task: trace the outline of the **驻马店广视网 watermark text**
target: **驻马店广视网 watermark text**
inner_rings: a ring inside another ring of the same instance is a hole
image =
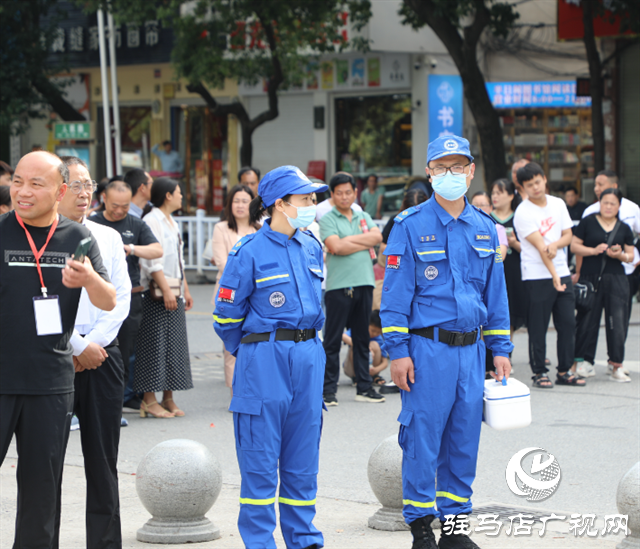
[[[502,521],[499,514],[477,514],[478,525],[473,529],[473,533],[483,533],[488,536],[498,536],[504,526],[504,533],[508,536],[532,536],[534,522],[540,522],[542,526],[537,533],[540,537],[544,536],[547,529],[547,523],[551,521],[567,522],[569,526],[569,532],[576,537],[594,537],[622,533],[628,536],[628,515],[616,514],[604,515],[604,526],[600,529],[595,527],[596,514],[584,514],[558,515],[554,513],[540,517],[536,521],[533,515],[521,513],[507,517]],[[469,515],[445,515],[445,521],[442,527],[442,535],[462,534],[469,536],[472,532]]]

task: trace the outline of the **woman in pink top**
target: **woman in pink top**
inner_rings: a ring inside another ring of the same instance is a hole
[[[249,234],[255,233],[261,227],[259,223],[250,223],[249,205],[254,195],[249,187],[240,184],[233,187],[228,195],[223,217],[224,221],[215,224],[212,239],[212,261],[218,268],[217,282],[221,279],[227,260],[228,254],[239,239]],[[225,371],[225,383],[231,389],[235,362],[235,358],[223,347]],[[211,304],[215,305],[215,298],[218,292],[219,282],[216,283]]]

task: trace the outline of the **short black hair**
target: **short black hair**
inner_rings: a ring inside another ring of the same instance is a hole
[[[108,183],[104,189],[104,195],[108,194],[109,191],[113,189],[119,191],[125,191],[127,190],[132,191],[129,185],[123,181],[119,180],[113,180]]]
[[[172,145],[172,142],[170,140],[166,140],[162,142],[162,145],[164,146],[168,145],[166,144]]]
[[[602,191],[600,195],[599,201],[601,201],[604,196],[611,194],[615,196],[618,200],[619,203],[621,204],[623,197],[622,192],[617,188],[611,187]]]
[[[371,173],[367,176],[366,180],[368,183],[369,178],[374,177],[376,180],[377,183],[378,177],[375,173]]]
[[[124,176],[120,174],[117,174],[109,178],[109,183],[111,183],[115,181],[124,181]]]
[[[530,162],[516,171],[516,176],[519,184],[521,185],[525,182],[531,180],[535,177],[539,175],[540,176],[545,177],[544,171],[540,165],[535,162]]]
[[[0,176],[5,175],[3,174],[8,174],[12,176],[14,172],[13,168],[7,163],[1,160],[0,161]]]
[[[472,195],[471,200],[471,201],[478,196],[482,196],[486,197],[491,203],[491,200],[487,192],[482,190],[480,191],[478,191]]]
[[[606,177],[613,183],[618,184],[619,180],[618,175],[612,170],[606,169],[598,172],[596,177],[601,175]]]
[[[330,190],[333,194],[336,186],[346,183],[350,183],[353,189],[356,190],[356,185],[353,177],[351,174],[344,172],[338,172],[330,179],[329,186]]]
[[[575,193],[577,196],[578,192],[575,186],[570,186],[566,188],[564,192],[566,193],[567,192],[571,191]]]
[[[373,309],[370,315],[369,324],[370,325],[374,326],[380,329],[382,328],[382,326],[380,314],[380,310],[378,309]]]
[[[132,196],[135,196],[137,192],[141,185],[147,185],[147,175],[145,171],[139,168],[134,168],[126,173],[123,178],[124,182],[128,184],[132,192]]]
[[[260,180],[260,177],[261,173],[259,169],[249,166],[245,166],[240,169],[237,176],[239,183],[241,180],[243,174],[253,171],[256,175],[258,180]]]

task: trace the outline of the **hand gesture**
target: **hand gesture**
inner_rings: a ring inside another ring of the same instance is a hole
[[[615,259],[619,259],[623,253],[620,245],[614,245],[606,250],[607,255],[610,257]]]
[[[415,383],[414,365],[412,360],[409,356],[404,358],[393,360],[391,364],[391,376],[393,381],[399,388],[408,392],[411,390],[408,384],[408,380],[411,384]]]
[[[193,307],[194,301],[188,289],[187,289],[184,296],[185,300],[185,311],[188,311]]]
[[[599,255],[607,251],[608,247],[606,243],[602,243],[597,246],[598,247],[593,248],[594,252],[594,255]]]
[[[558,275],[554,275],[552,279],[553,281],[554,288],[559,292],[564,292],[566,289],[566,284],[561,283],[561,279]]]
[[[62,272],[62,281],[65,286],[69,288],[79,288],[88,286],[96,274],[88,257],[85,257],[84,262],[82,263],[69,258],[66,263],[66,265]]]
[[[163,289],[163,295],[164,305],[166,310],[173,311],[177,310],[177,299],[175,295],[167,288],[166,292]]]
[[[508,379],[512,369],[510,361],[507,357],[495,356],[493,360],[496,372],[490,372],[491,376],[498,381],[502,381],[503,377]]]
[[[546,250],[548,257],[552,260],[556,257],[557,253],[557,245],[554,243],[552,243],[547,246]]]
[[[79,356],[75,357],[80,365],[84,369],[95,369],[102,365],[104,361],[108,356],[107,351],[95,342],[90,342],[84,351]]]

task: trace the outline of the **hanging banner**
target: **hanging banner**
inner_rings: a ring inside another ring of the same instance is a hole
[[[212,162],[213,197],[213,212],[219,212],[223,210],[224,206],[222,183],[223,168],[221,159],[214,159]]]
[[[198,209],[206,209],[206,192],[208,180],[207,175],[205,169],[205,160],[196,160],[195,163],[196,192],[197,206]]]
[[[492,103],[496,108],[565,107],[586,107],[591,105],[591,97],[576,97],[576,80],[565,81],[490,82],[486,83],[487,90]]]
[[[447,135],[456,135],[461,136],[463,131],[463,89],[461,77],[457,75],[436,75],[430,74],[428,78],[429,131],[429,142],[440,136]]]

